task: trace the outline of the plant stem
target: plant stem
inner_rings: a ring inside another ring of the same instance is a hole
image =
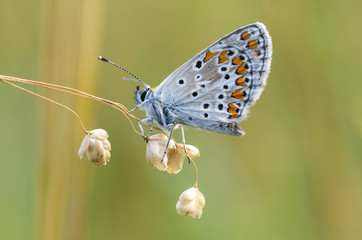
[[[178,144],[176,144],[176,147],[185,154],[192,164],[194,165],[195,169],[195,182],[194,187],[197,188],[198,188],[198,171],[197,164],[195,162],[184,149],[183,146],[182,146]]]
[[[142,136],[142,134],[137,131],[135,127],[130,118],[134,119],[141,122],[141,123],[149,126],[151,124],[142,122],[140,119],[129,113],[129,111],[123,104],[99,97],[95,96],[79,90],[72,88],[64,86],[53,84],[41,82],[13,77],[9,76],[0,75],[0,80],[8,84],[30,93],[34,95],[49,101],[65,108],[72,112],[80,119],[79,115],[75,113],[75,111],[55,101],[25,89],[21,87],[14,84],[9,83],[8,81],[16,82],[21,83],[44,87],[50,89],[52,89],[68,93],[74,95],[83,97],[95,100],[101,102],[110,106],[118,110],[123,113],[130,123],[132,127],[136,134]],[[153,127],[156,129],[164,133],[159,127]],[[81,122],[83,129],[85,129],[83,123]]]
[[[14,87],[29,93],[38,97],[46,100],[62,107],[68,110],[74,114],[79,120],[82,127],[85,132],[88,133],[88,131],[85,127],[80,117],[75,111],[68,107],[62,104],[48,98],[40,95],[31,91],[21,87],[15,84],[9,82],[1,78],[0,79],[0,80],[7,84],[8,84]]]

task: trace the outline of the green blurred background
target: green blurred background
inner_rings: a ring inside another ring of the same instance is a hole
[[[151,86],[156,86],[171,72],[214,41],[237,28],[258,21],[263,22],[268,28],[273,40],[274,53],[268,84],[260,100],[251,110],[250,118],[240,124],[248,135],[239,138],[190,129],[186,129],[186,141],[200,148],[201,157],[196,159],[199,169],[199,186],[207,201],[201,220],[179,216],[174,209],[180,193],[193,185],[195,168],[186,164],[182,172],[173,176],[156,170],[145,161],[145,144],[132,130],[124,116],[110,107],[92,101],[33,87],[29,88],[76,109],[88,129],[103,128],[109,132],[113,156],[107,166],[99,167],[77,157],[77,150],[84,136],[77,119],[68,111],[4,84],[0,84],[0,164],[0,239],[237,239],[260,240],[347,240],[362,239],[362,76],[361,70],[362,37],[361,18],[362,1],[311,1],[241,1],[231,0],[215,1],[203,0],[173,1],[163,0],[143,1],[91,0],[87,1],[61,0],[0,0],[1,13],[0,18],[0,74],[65,85],[122,103],[130,108],[134,106],[133,93],[136,84],[122,81],[124,72],[97,60],[97,56],[102,55],[133,71]],[[136,112],[136,116],[143,117],[144,112]]]

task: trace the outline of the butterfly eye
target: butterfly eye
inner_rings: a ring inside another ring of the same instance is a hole
[[[146,90],[142,92],[140,97],[142,102],[144,101],[147,93],[147,90]]]

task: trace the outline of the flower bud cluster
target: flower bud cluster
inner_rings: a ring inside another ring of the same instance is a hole
[[[182,168],[185,157],[184,148],[182,144],[177,143],[171,139],[168,147],[167,152],[163,160],[161,161],[165,151],[167,143],[168,137],[163,134],[156,134],[149,137],[146,148],[146,160],[153,166],[160,171],[166,171],[171,174],[176,174],[180,172]],[[201,155],[199,151],[195,146],[190,145],[186,145],[186,150],[191,158],[195,158]]]
[[[111,146],[110,142],[108,140],[108,135],[106,131],[102,129],[97,129],[95,130],[89,131],[84,138],[82,142],[78,152],[78,156],[79,156],[81,160],[84,156],[86,154],[89,161],[99,166],[106,165],[110,159],[111,153],[110,155]]]

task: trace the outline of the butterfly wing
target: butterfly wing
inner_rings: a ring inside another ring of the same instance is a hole
[[[272,44],[270,36],[265,26],[261,23],[255,23],[238,29],[222,38],[198,54],[167,77],[155,91],[155,98],[159,99],[161,103],[168,107],[176,117],[179,123],[216,132],[234,135],[242,135],[243,133],[237,123],[243,120],[247,115],[249,109],[259,98],[265,86],[270,69],[272,52]]]

